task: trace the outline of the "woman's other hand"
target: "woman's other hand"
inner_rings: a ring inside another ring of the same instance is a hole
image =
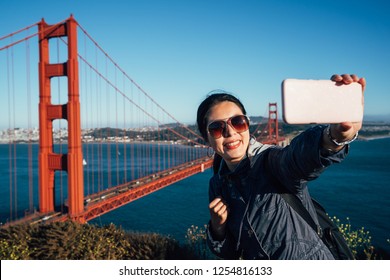
[[[219,197],[216,197],[209,205],[209,207],[211,219],[211,230],[216,239],[220,240],[224,239],[225,235],[226,227],[226,223],[228,215],[228,208],[226,203]]]

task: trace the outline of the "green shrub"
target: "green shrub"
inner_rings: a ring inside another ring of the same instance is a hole
[[[198,257],[202,259],[206,259],[208,255],[207,252],[208,248],[207,246],[206,229],[207,225],[203,225],[205,226],[203,228],[199,228],[198,226],[193,225],[188,229],[187,230],[187,234],[185,235],[186,241],[188,245],[191,249]]]
[[[24,259],[26,260],[31,259],[30,255],[34,250],[30,248],[30,245],[32,228],[25,226],[20,226],[16,227],[11,227],[7,229],[0,229],[0,259],[5,260],[5,259],[12,260],[17,260]]]
[[[63,222],[28,226],[24,225],[5,228],[0,228],[0,258],[13,260],[22,259],[26,260],[30,259],[51,260],[80,260],[84,259],[93,260],[107,260],[130,259],[144,260],[151,259],[157,260],[168,259],[195,259],[196,257],[189,248],[180,246],[178,242],[171,238],[153,233],[149,234],[143,233],[128,233],[112,225],[102,227],[86,224],[81,224],[70,222]]]
[[[346,240],[349,247],[354,255],[356,259],[367,259],[369,260],[378,258],[375,252],[375,248],[372,244],[372,239],[369,231],[366,231],[364,227],[357,229],[352,229],[349,217],[346,218],[346,223],[342,223],[338,218],[334,216],[331,220],[336,224]]]

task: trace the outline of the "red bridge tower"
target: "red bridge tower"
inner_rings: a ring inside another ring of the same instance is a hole
[[[39,205],[40,213],[46,213],[53,212],[55,204],[54,191],[55,186],[54,181],[54,172],[58,170],[68,171],[68,204],[69,217],[76,220],[84,210],[83,175],[81,136],[79,90],[78,73],[77,36],[77,23],[72,16],[63,23],[54,25],[49,25],[45,23],[44,18],[39,24],[39,51],[40,55],[39,70],[39,89],[40,93],[39,104]],[[68,154],[58,154],[53,152],[53,119],[66,119],[68,122]],[[67,37],[68,53],[68,58],[67,62],[54,64],[49,62],[49,39],[56,37]],[[68,82],[68,102],[65,104],[55,105],[51,103],[51,86],[50,81],[52,77],[67,76]]]

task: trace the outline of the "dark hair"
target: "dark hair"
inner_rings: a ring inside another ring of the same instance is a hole
[[[198,128],[202,136],[206,142],[208,142],[207,125],[207,118],[209,110],[214,106],[222,102],[228,101],[236,104],[241,110],[244,115],[246,115],[246,111],[243,105],[240,100],[231,94],[224,91],[217,90],[219,91],[213,91],[209,93],[207,97],[199,106],[197,112],[197,122]],[[213,164],[213,170],[214,174],[217,173],[222,159],[221,155],[215,154]]]
[[[198,128],[202,136],[206,142],[208,142],[207,131],[207,118],[209,110],[214,106],[222,102],[228,101],[236,104],[240,108],[244,115],[246,115],[246,111],[243,105],[238,98],[229,93],[222,91],[213,91],[208,94],[207,98],[199,105],[197,113],[197,122]]]

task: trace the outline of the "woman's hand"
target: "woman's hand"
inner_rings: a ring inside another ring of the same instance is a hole
[[[340,143],[353,139],[358,131],[362,128],[362,122],[342,122],[344,123],[334,124],[330,124],[330,134],[333,139]],[[347,74],[339,75],[335,74],[330,79],[338,83],[346,84],[350,84],[354,82],[361,84],[363,93],[366,86],[366,82],[364,78],[360,78],[354,74],[351,75]],[[323,141],[323,147],[329,149],[336,151],[342,149],[343,146],[337,146],[331,142],[328,136],[324,132]]]
[[[224,239],[225,235],[226,227],[226,223],[228,215],[228,208],[226,203],[219,197],[216,197],[209,205],[209,207],[211,219],[211,230],[216,239],[220,240]]]
[[[354,74],[348,75],[350,74],[346,74],[340,75],[336,74],[331,77],[331,80],[336,82],[346,84],[350,84],[354,82],[357,82],[361,84],[363,92],[364,92],[366,84],[366,82],[364,78],[360,78],[356,75]]]

